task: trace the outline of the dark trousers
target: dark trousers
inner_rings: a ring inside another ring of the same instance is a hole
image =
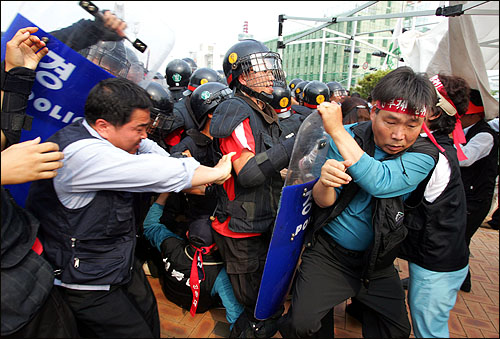
[[[473,201],[467,200],[467,221],[466,232],[465,236],[467,244],[469,247],[472,238],[475,233],[479,228],[486,217],[487,216],[491,206],[491,199],[487,199],[483,200]]]
[[[362,328],[364,337],[381,338],[385,337],[390,338],[409,337],[411,329],[408,317],[405,301],[405,294],[397,271],[393,265],[373,272],[366,288],[361,280],[364,267],[363,252],[349,251],[336,244],[330,236],[320,231],[320,235],[313,247],[305,249],[302,257],[302,261],[298,271],[293,293],[292,303],[288,312],[279,322],[279,329],[282,336],[287,338],[312,337],[333,338],[333,323],[332,308],[351,297],[356,297],[364,306],[363,321]],[[328,326],[331,333],[325,333],[324,326]]]
[[[270,236],[267,232],[258,237],[240,238],[232,238],[223,236],[213,230],[214,239],[224,260],[227,273],[231,282],[236,299],[244,306],[244,311],[237,320],[230,335],[232,337],[255,337],[264,338],[271,337],[277,332],[277,321],[284,309],[284,306],[278,310],[275,315],[263,321],[259,321],[254,317],[254,313],[270,240]]]
[[[156,299],[149,283],[145,275],[139,260],[135,257],[131,280],[126,285],[112,285],[109,291],[83,291],[57,287],[62,291],[76,318],[80,335],[84,337],[119,338],[123,337],[144,338],[160,338],[160,325]]]
[[[245,238],[232,238],[223,236],[214,231],[213,233],[215,241],[224,260],[226,266],[226,270],[231,282],[235,296],[240,303],[247,309],[251,310],[252,318],[257,299],[270,239],[267,235]]]
[[[71,310],[60,293],[58,288],[54,286],[51,291],[44,305],[28,323],[19,330],[12,334],[7,336],[1,336],[4,338],[78,338],[77,324]]]

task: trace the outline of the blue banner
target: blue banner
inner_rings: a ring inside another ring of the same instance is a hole
[[[84,106],[89,92],[99,81],[114,76],[102,69],[39,27],[39,29],[34,35],[49,38],[47,45],[49,52],[40,62],[36,70],[36,79],[28,100],[27,114],[33,117],[32,127],[30,131],[22,130],[21,141],[31,140],[39,136],[43,142],[58,130],[75,121],[84,118]],[[2,38],[1,56],[4,61],[6,44],[16,33],[21,28],[38,26],[18,13]],[[18,204],[24,207],[25,201],[29,188],[30,183],[25,184],[7,186]]]

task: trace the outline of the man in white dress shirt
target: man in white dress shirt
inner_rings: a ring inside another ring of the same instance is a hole
[[[159,319],[155,297],[139,262],[134,256],[136,233],[133,208],[132,192],[176,192],[212,183],[221,184],[230,177],[232,153],[226,156],[213,168],[200,165],[194,158],[179,159],[170,157],[168,153],[155,143],[147,138],[146,130],[150,122],[150,108],[152,104],[146,91],[134,83],[124,78],[109,78],[98,83],[90,92],[85,105],[85,119],[73,123],[55,133],[49,140],[58,144],[64,155],[64,165],[56,178],[40,181],[31,186],[26,205],[40,221],[39,237],[44,247],[46,258],[54,269],[55,281],[73,311],[78,323],[80,335],[86,337],[160,337]]]

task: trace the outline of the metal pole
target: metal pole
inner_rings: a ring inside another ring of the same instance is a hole
[[[322,36],[322,44],[321,53],[320,70],[320,74],[319,81],[322,82],[323,82],[324,63],[325,47],[326,43],[325,39],[326,37],[326,33],[323,29]]]
[[[356,39],[355,39],[357,27],[357,21],[354,21],[353,24],[353,30],[351,46],[350,58],[349,65],[348,81],[347,88],[345,89],[350,90],[352,77],[353,63],[355,53],[355,45]]]

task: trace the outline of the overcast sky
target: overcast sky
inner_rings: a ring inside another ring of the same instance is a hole
[[[218,49],[224,52],[237,41],[238,34],[242,33],[244,21],[248,21],[249,32],[256,40],[265,41],[278,37],[278,16],[282,14],[299,17],[318,18],[338,15],[366,1],[197,1],[120,1],[124,6],[124,18],[129,24],[128,35],[132,40],[138,38],[151,47],[150,65],[162,58],[168,53],[168,59],[189,57],[189,51],[196,51],[201,43],[215,43]],[[46,31],[50,31],[67,26],[82,18],[92,18],[79,6],[77,1],[32,1],[25,3],[18,1],[1,1],[1,25],[2,31],[6,30],[18,12]],[[315,21],[286,20],[283,27],[284,35],[317,26]],[[92,1],[101,9],[115,9],[113,1]],[[134,35],[134,29],[139,32]],[[138,26],[132,23],[139,22]]]

